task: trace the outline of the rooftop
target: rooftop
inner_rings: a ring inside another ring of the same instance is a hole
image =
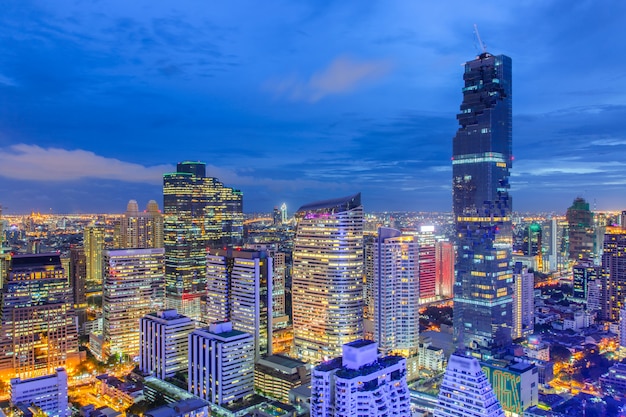
[[[345,379],[352,379],[361,376],[365,376],[379,371],[394,365],[405,359],[400,356],[388,356],[386,357],[380,358],[375,362],[371,364],[362,367],[358,369],[351,369],[344,367],[336,372],[335,376]]]
[[[357,194],[349,196],[339,198],[320,201],[315,202],[304,205],[299,208],[296,212],[302,212],[322,210],[339,211],[347,211],[355,208],[361,205],[361,194],[357,192]]]

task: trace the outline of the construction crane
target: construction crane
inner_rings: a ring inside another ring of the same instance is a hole
[[[477,24],[474,24],[474,31],[479,44],[481,48],[483,53],[486,53],[487,51],[486,45],[482,42],[478,29]]]

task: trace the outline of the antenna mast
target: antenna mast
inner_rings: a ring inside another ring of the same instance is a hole
[[[479,34],[478,28],[476,24],[474,24],[474,31],[477,38],[479,44],[481,48],[483,53],[486,53],[487,51],[486,46],[482,41]]]

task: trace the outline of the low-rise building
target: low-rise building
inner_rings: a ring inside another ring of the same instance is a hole
[[[282,355],[272,355],[261,359],[255,364],[254,377],[254,382],[255,390],[265,395],[283,402],[289,402],[289,390],[309,383],[311,377],[310,366],[304,362]]]
[[[607,373],[600,378],[600,381],[602,388],[606,395],[617,396],[622,398],[626,398],[626,364],[622,363],[617,363],[611,367]]]
[[[419,368],[424,369],[438,373],[444,371],[446,366],[446,357],[445,359],[444,349],[433,346],[430,337],[421,337],[422,341],[418,344],[418,360]]]
[[[183,400],[150,410],[144,413],[144,417],[206,417],[210,416],[209,407],[208,403],[199,399],[191,398]]]
[[[33,404],[38,407],[50,417],[65,417],[71,415],[68,405],[68,396],[67,373],[63,368],[58,368],[54,374],[23,380],[19,378],[13,378],[10,382],[11,402],[14,407],[20,404],[29,405]]]

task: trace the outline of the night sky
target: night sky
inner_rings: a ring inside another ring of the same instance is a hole
[[[534,1],[396,1],[390,0],[286,1],[157,1],[153,0],[51,1],[0,0],[0,202],[7,212],[123,212],[129,199],[137,199],[142,209],[151,198],[162,204],[162,174],[173,170],[178,160],[206,161],[209,174],[244,192],[244,211],[268,211],[286,201],[290,211],[305,203],[362,192],[365,210],[451,211],[451,142],[457,127],[455,116],[461,102],[463,62],[473,59],[480,50],[472,27],[476,23],[489,53],[509,55],[513,61],[513,149],[512,192],[515,211],[565,211],[575,197],[582,196],[598,209],[626,209],[626,2],[620,0]]]

